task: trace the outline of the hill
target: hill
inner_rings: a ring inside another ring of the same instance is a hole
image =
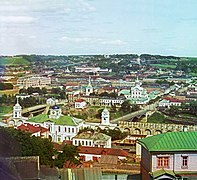
[[[30,62],[22,57],[1,57],[0,60],[0,66],[14,66],[25,65],[29,65],[30,63]]]

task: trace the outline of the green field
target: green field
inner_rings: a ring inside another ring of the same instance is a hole
[[[166,68],[164,69],[168,68],[172,69],[176,68],[176,65],[160,64],[150,64],[151,66],[161,68]]]
[[[6,114],[12,111],[12,106],[0,106],[0,120],[2,117],[2,115]]]
[[[8,57],[4,58],[0,58],[0,65],[5,66],[10,66],[25,65],[29,65],[30,64],[29,61],[28,61],[25,59],[21,57]]]
[[[164,115],[158,112],[154,112],[149,118],[148,116],[148,121],[146,122],[151,123],[165,123],[165,119]]]

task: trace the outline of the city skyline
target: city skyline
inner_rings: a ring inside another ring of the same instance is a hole
[[[181,56],[197,56],[197,15],[195,11],[197,7],[197,2],[193,0],[186,1],[170,0],[163,1],[161,0],[130,0],[114,1],[110,0],[106,1],[102,0],[48,0],[31,0],[27,1],[23,0],[1,0],[0,15],[0,55],[33,54],[76,55],[79,54],[110,54],[127,53],[140,54],[144,53]]]

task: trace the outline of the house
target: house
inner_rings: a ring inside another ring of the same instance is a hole
[[[113,106],[111,105],[121,106],[121,104],[127,99],[123,96],[121,96],[116,98],[108,97],[101,97],[100,100],[100,105],[107,106]]]
[[[17,127],[18,130],[20,130],[28,132],[32,134],[32,136],[47,138],[49,138],[49,130],[46,128],[42,127],[39,125],[33,125],[26,123],[28,124],[23,124]]]
[[[153,179],[157,180],[162,179],[189,179],[187,180],[197,179],[197,168],[196,164],[197,160],[197,131],[192,131],[190,132],[169,132],[153,136],[138,140],[138,141],[141,146],[141,171],[142,179],[147,179],[145,180]]]
[[[86,107],[86,101],[83,99],[79,99],[75,100],[75,108],[78,109],[82,109]]]
[[[46,100],[46,104],[52,106],[56,104],[57,102],[58,104],[58,100],[54,98],[49,98]]]
[[[111,148],[111,137],[105,134],[101,133],[84,132],[83,132],[79,134],[78,134],[72,139],[73,145],[77,146],[81,145],[82,146],[99,147],[107,148]]]
[[[158,106],[161,107],[168,107],[169,108],[171,106],[181,106],[182,102],[183,102],[185,101],[181,100],[169,97],[164,97],[163,100],[160,101]]]
[[[83,146],[79,146],[78,149],[79,154],[81,159],[85,161],[96,161],[100,158],[101,158],[102,155],[106,155],[117,156],[119,160],[120,159],[126,159],[128,156],[128,152],[125,151],[120,149],[106,148],[93,147]]]

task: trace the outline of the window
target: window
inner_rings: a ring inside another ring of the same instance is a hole
[[[182,156],[182,168],[188,168],[188,156]]]
[[[70,133],[70,128],[68,128],[68,132]]]
[[[60,126],[58,126],[58,130],[60,133],[61,128],[60,130]]]
[[[65,128],[65,133],[66,131],[66,126]]]
[[[168,168],[169,166],[169,157],[157,157],[157,167],[160,168]]]
[[[72,133],[74,133],[74,128],[72,128]]]

